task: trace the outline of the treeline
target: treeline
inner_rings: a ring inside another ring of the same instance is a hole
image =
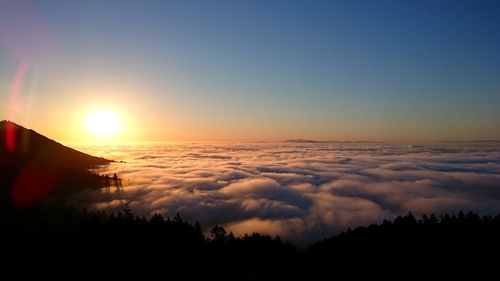
[[[107,264],[113,268],[120,268],[119,273],[123,274],[144,267],[170,268],[170,274],[182,274],[184,279],[198,279],[216,275],[223,271],[244,276],[268,276],[278,272],[285,272],[285,264],[292,261],[297,252],[292,244],[284,242],[279,238],[257,233],[248,234],[238,237],[217,225],[204,231],[199,222],[189,223],[178,214],[171,218],[157,213],[149,218],[133,214],[132,210],[127,206],[117,213],[109,215],[102,211],[90,211],[69,207],[57,207],[46,204],[22,210],[7,209],[0,212],[0,232],[2,236],[2,250],[10,255],[22,254],[24,260],[26,253],[37,261],[45,259],[36,255],[43,253],[56,254],[58,262],[69,266],[80,265],[88,256],[92,257],[89,261],[97,265]],[[192,269],[184,271],[187,266]]]
[[[426,249],[430,246],[435,246],[440,248],[448,247],[476,246],[487,240],[489,243],[500,238],[500,215],[494,216],[488,215],[480,216],[473,212],[466,212],[460,211],[458,214],[424,215],[419,219],[415,218],[411,212],[404,216],[399,216],[393,221],[385,220],[380,224],[375,224],[365,227],[358,227],[353,230],[351,229],[312,245],[309,250],[311,252],[321,252],[334,247],[337,251],[345,249],[349,251],[353,249],[373,249],[393,247],[402,251],[413,250]]]
[[[384,274],[395,273],[387,269],[409,273],[413,277],[418,276],[428,278],[434,271],[449,277],[471,272],[477,276],[492,271],[497,265],[493,266],[497,261],[496,253],[500,250],[500,215],[493,216],[489,215],[481,216],[475,213],[461,211],[457,214],[425,215],[417,219],[411,212],[404,216],[400,216],[391,221],[385,220],[380,224],[375,224],[348,230],[332,237],[316,243],[309,247],[304,253],[306,268],[316,268],[311,277],[319,279],[328,272],[328,268],[334,265],[339,268],[350,268],[353,264],[361,267],[360,271],[351,271],[352,275],[363,274],[372,271],[374,274],[385,268]]]
[[[249,280],[294,278],[321,279],[331,275],[333,267],[336,272],[349,272],[355,275],[366,270],[377,270],[386,265],[409,270],[418,265],[426,265],[419,271],[432,269],[436,265],[453,261],[454,265],[470,269],[479,265],[484,266],[493,261],[488,254],[499,250],[500,228],[500,216],[480,216],[474,212],[439,215],[425,215],[417,219],[411,214],[398,217],[392,221],[385,220],[381,223],[353,229],[316,243],[305,249],[300,249],[280,238],[254,233],[238,237],[221,226],[214,226],[204,231],[199,222],[189,223],[178,214],[171,218],[156,214],[149,218],[136,216],[128,206],[116,214],[109,215],[104,212],[89,211],[68,207],[60,208],[43,206],[26,210],[4,210],[1,214],[0,232],[2,236],[4,254],[30,253],[29,257],[41,260],[46,253],[56,254],[58,263],[75,266],[88,261],[95,265],[108,265],[112,268],[120,268],[120,274],[126,274],[143,267],[168,268],[171,274],[180,275],[185,279],[199,279],[214,278],[232,280]],[[349,271],[353,265],[364,269],[360,271]]]

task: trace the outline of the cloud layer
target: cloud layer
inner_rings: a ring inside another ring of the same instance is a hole
[[[86,200],[97,208],[115,210],[128,202],[135,212],[147,215],[158,212],[171,216],[178,212],[188,220],[198,219],[203,225],[222,224],[238,234],[255,231],[271,234],[277,234],[300,243],[306,243],[326,237],[346,228],[377,222],[411,211],[417,214],[437,212],[454,212],[461,209],[493,214],[500,213],[500,145],[488,143],[421,145],[403,145],[376,143],[256,143],[252,144],[182,144],[105,147],[77,147],[92,154],[123,161],[125,163],[114,163],[104,172],[110,174],[117,173],[124,181],[124,191],[90,191],[80,195],[77,200]]]

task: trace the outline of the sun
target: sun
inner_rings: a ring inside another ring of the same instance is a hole
[[[94,136],[101,137],[109,137],[117,135],[121,131],[123,126],[120,118],[117,114],[112,111],[108,110],[98,110],[89,113],[86,118],[85,123],[87,129],[90,134]]]

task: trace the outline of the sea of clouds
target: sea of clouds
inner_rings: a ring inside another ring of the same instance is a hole
[[[79,195],[77,200],[84,200],[93,207],[115,212],[127,202],[135,213],[149,215],[158,212],[166,216],[173,216],[178,212],[189,221],[198,220],[204,225],[220,224],[237,234],[256,232],[278,235],[301,244],[307,244],[351,227],[380,222],[411,211],[415,214],[453,212],[460,210],[470,210],[485,214],[500,214],[500,143],[445,143],[418,145],[411,145],[380,143],[252,143],[230,144],[184,143],[180,144],[130,145],[124,146],[80,146],[76,148],[91,154],[121,161],[110,165],[103,173],[110,174],[117,173],[123,183],[123,189],[89,191]]]

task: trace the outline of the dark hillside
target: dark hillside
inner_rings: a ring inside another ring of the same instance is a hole
[[[0,121],[0,202],[2,207],[8,206],[25,207],[36,203],[54,193],[69,192],[85,188],[99,188],[108,184],[107,177],[92,174],[86,170],[96,166],[108,164],[110,160],[92,156],[64,146],[32,130],[27,129],[10,121]]]

